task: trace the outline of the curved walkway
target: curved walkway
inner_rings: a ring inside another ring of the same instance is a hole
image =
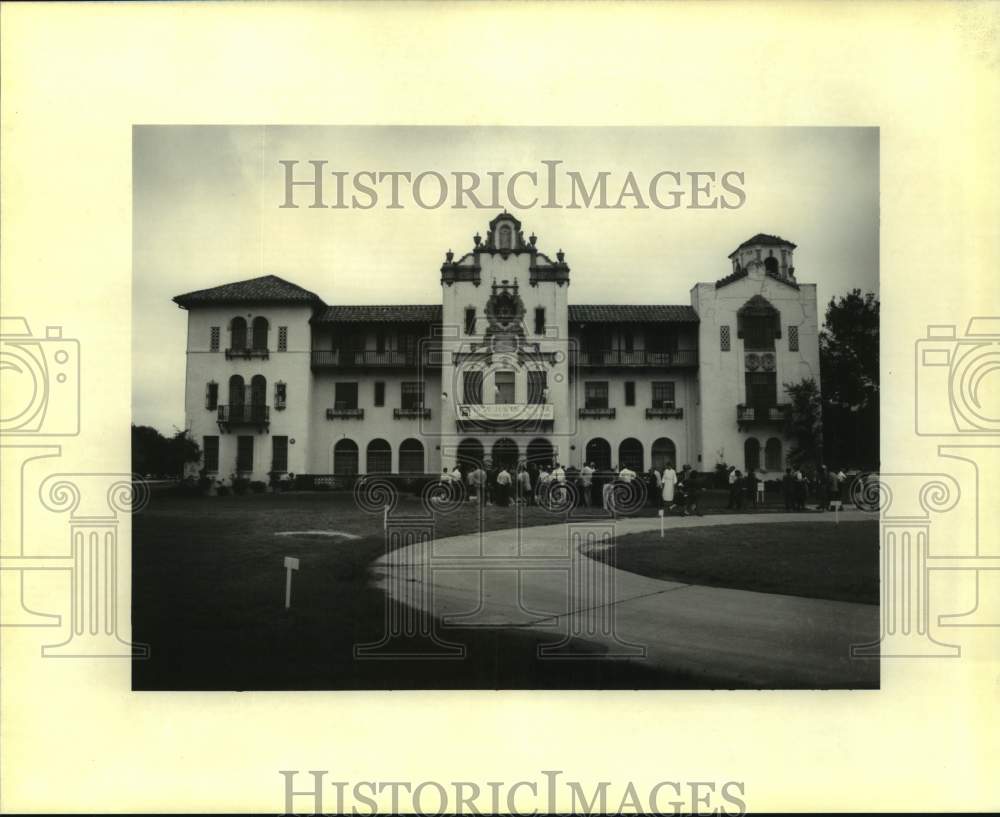
[[[562,524],[470,534],[404,547],[388,553],[375,562],[377,585],[399,602],[431,614],[447,626],[519,627],[547,633],[555,645],[568,633],[598,647],[609,657],[648,662],[657,667],[705,678],[706,686],[878,688],[879,660],[850,658],[850,646],[879,640],[879,610],[878,606],[670,582],[629,573],[581,554],[581,546],[600,547],[604,532],[613,531],[613,536],[660,530],[658,517],[614,520],[582,520]],[[665,518],[664,549],[670,549],[670,532],[682,528],[722,525],[797,522],[835,523],[834,514],[784,513]],[[572,657],[572,647],[564,644],[551,652],[552,657]],[[865,518],[858,511],[840,513],[843,520]]]

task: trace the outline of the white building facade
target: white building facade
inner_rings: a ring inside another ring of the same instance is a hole
[[[272,475],[434,474],[458,464],[537,462],[645,470],[670,464],[711,472],[719,462],[775,474],[784,470],[789,442],[783,434],[789,399],[782,385],[820,376],[816,287],[797,280],[793,263],[794,243],[759,233],[730,254],[731,269],[725,279],[692,287],[690,305],[577,305],[570,303],[570,269],[561,250],[553,258],[540,251],[513,215],[502,212],[458,259],[450,250],[440,270],[441,300],[437,305],[328,306],[318,295],[273,275],[179,295],[173,300],[188,312],[185,424],[204,451],[200,469],[223,480],[236,476],[265,481]]]

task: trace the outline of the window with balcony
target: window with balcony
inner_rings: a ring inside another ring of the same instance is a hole
[[[585,383],[585,409],[608,409],[608,394],[609,390],[607,381],[589,381]]]
[[[626,381],[624,384],[624,400],[626,406],[635,406],[635,381]]]
[[[262,351],[268,349],[269,324],[266,318],[259,316],[253,319],[252,328],[252,348],[256,351]]]
[[[544,371],[528,371],[527,375],[528,395],[528,404],[543,404],[547,402],[546,396],[547,388],[547,373]]]
[[[219,436],[203,436],[203,454],[204,470],[209,473],[218,473],[219,469]]]
[[[769,408],[777,405],[777,377],[775,372],[746,372],[745,376],[746,398],[747,405],[756,408]]]
[[[482,371],[476,370],[463,372],[463,400],[465,404],[481,405],[483,393],[483,375]]]
[[[423,408],[424,400],[424,383],[421,381],[412,381],[401,383],[401,395],[400,408],[404,411],[415,411]]]
[[[230,324],[230,347],[232,351],[245,351],[247,344],[247,324],[245,318],[238,316],[233,318]]]
[[[495,372],[495,398],[494,402],[498,404],[513,404],[515,401],[515,374],[513,371],[504,370]]]
[[[335,393],[334,410],[356,410],[358,407],[358,382],[340,382],[335,384]]]
[[[651,407],[655,409],[671,409],[675,408],[675,383],[670,381],[652,382],[652,402]]]

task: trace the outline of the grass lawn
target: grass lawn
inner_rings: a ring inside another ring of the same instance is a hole
[[[467,645],[467,659],[457,661],[405,660],[355,661],[353,645],[377,641],[383,636],[384,593],[369,586],[369,564],[385,551],[380,516],[360,513],[349,495],[334,493],[291,493],[184,499],[157,491],[148,506],[133,518],[133,640],[150,645],[151,657],[133,662],[133,688],[146,690],[494,688],[684,688],[692,685],[687,676],[655,673],[639,663],[605,660],[538,661],[535,646],[554,637],[516,630],[471,630],[440,628],[443,638]],[[442,537],[477,531],[479,521],[473,505],[436,520],[436,535]],[[299,556],[302,568],[294,574],[292,611],[284,611],[284,556]],[[485,508],[485,529],[513,527],[514,508]],[[279,531],[336,530],[361,537],[352,540],[313,536],[278,536]],[[524,525],[555,524],[562,519],[538,508],[528,508]],[[422,509],[417,499],[403,499],[396,514],[419,514]]]
[[[668,531],[667,539],[661,539],[658,532],[632,534],[618,538],[614,554],[617,568],[646,576],[687,583],[869,604],[879,604],[878,529],[877,519],[834,523],[797,522],[747,525],[724,525]]]

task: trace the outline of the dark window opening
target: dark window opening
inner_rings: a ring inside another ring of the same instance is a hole
[[[287,472],[288,468],[288,436],[274,436],[272,439],[272,471],[279,473]]]
[[[218,473],[219,467],[219,436],[203,436],[203,446],[204,468],[206,472]]]
[[[635,406],[635,382],[631,381],[626,381],[624,385],[625,393],[625,406]]]
[[[344,409],[358,409],[358,384],[355,382],[342,382],[335,385],[335,395],[334,408],[339,410]]]
[[[608,381],[599,382],[591,381],[585,383],[585,407],[589,409],[608,409]]]

